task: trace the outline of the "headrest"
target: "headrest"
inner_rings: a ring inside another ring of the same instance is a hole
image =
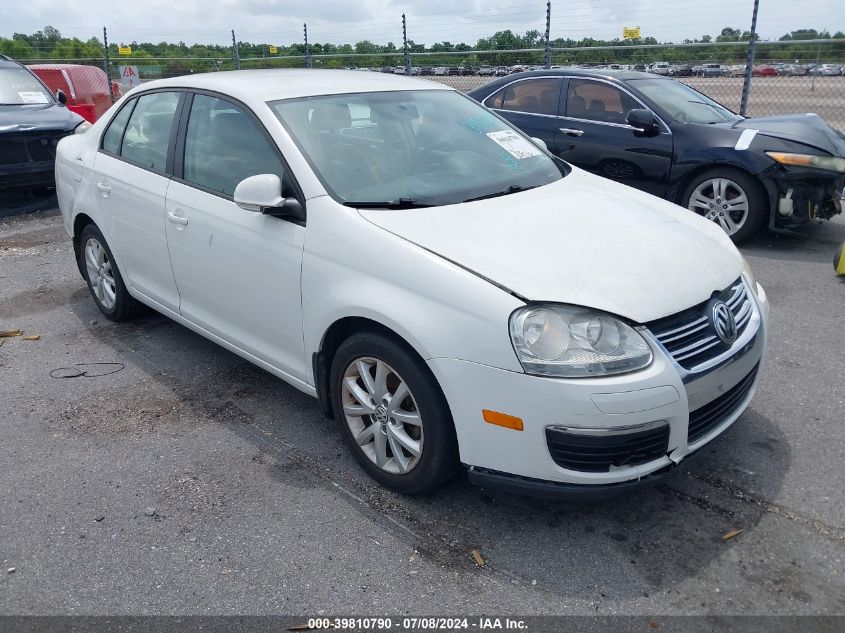
[[[329,130],[333,131],[351,127],[351,114],[347,105],[338,103],[319,103],[314,106],[311,117],[310,124],[312,128],[317,131],[324,131]]]

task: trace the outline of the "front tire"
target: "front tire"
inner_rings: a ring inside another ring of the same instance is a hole
[[[759,182],[749,175],[738,170],[726,168],[717,168],[703,172],[695,177],[686,187],[682,196],[682,205],[715,223],[723,229],[735,243],[740,243],[758,232],[768,215],[768,202],[765,192]]]
[[[142,305],[129,294],[111,251],[101,231],[93,224],[88,224],[83,230],[80,236],[79,249],[80,266],[92,297],[100,311],[112,321],[124,321],[135,317],[142,311]]]
[[[403,494],[422,495],[434,492],[456,473],[458,464],[457,442],[450,410],[440,388],[427,366],[405,345],[385,335],[374,332],[362,332],[352,336],[341,344],[332,362],[330,381],[332,404],[336,420],[345,442],[358,462],[370,476],[383,485]]]

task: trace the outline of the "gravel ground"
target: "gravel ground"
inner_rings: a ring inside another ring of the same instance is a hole
[[[130,324],[111,324],[96,309],[72,260],[71,245],[54,210],[0,221],[0,329],[18,327],[41,340],[5,339],[0,355],[0,614],[317,614],[321,613],[718,614],[845,614],[845,490],[843,405],[845,284],[833,275],[831,261],[836,245],[845,239],[845,221],[810,227],[802,238],[764,238],[743,249],[769,294],[773,313],[770,351],[760,390],[748,411],[730,431],[664,482],[613,502],[550,503],[477,489],[461,479],[426,500],[403,498],[373,485],[348,455],[332,422],[322,418],[316,401],[169,320],[152,314]],[[51,378],[50,371],[78,363],[120,363],[89,368],[97,377]],[[720,537],[735,528],[743,532],[724,543]],[[486,564],[477,567],[471,550],[478,549]]]

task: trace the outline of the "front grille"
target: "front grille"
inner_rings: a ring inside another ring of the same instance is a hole
[[[37,162],[51,161],[55,160],[56,145],[60,139],[69,132],[46,131],[42,132],[14,133],[0,135],[0,165],[13,165]]]
[[[547,444],[551,455],[556,464],[563,468],[585,472],[608,472],[612,466],[632,466],[646,463],[666,455],[668,451],[669,427],[667,423],[655,428],[618,434],[584,435],[561,429],[551,427],[546,429]]]
[[[718,293],[711,299],[679,313],[645,324],[664,347],[681,366],[688,370],[721,354],[729,347],[717,335],[707,308],[715,298],[725,302],[733,313],[737,328],[737,338],[741,335],[750,321],[753,309],[746,285],[741,278],[728,288]]]
[[[688,432],[688,443],[692,444],[702,438],[732,415],[744,401],[751,389],[758,370],[758,364],[739,383],[715,399],[690,413]]]

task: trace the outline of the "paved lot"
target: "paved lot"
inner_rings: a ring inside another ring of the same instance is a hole
[[[664,483],[612,502],[556,504],[482,491],[459,479],[432,499],[405,499],[374,486],[349,457],[332,423],[322,418],[315,401],[180,326],[153,314],[131,324],[113,325],[98,314],[73,263],[70,244],[54,211],[0,221],[0,329],[19,327],[41,340],[6,339],[0,354],[0,613],[31,614],[409,613],[752,614],[845,614],[845,490],[843,405],[845,284],[834,277],[831,262],[835,245],[845,239],[845,221],[811,227],[804,238],[763,239],[744,249],[773,303],[772,343],[759,394],[733,429]],[[51,369],[93,362],[122,363],[124,370],[100,377],[50,378]],[[473,547],[487,560],[481,569],[472,560]],[[743,532],[725,543],[719,538],[733,528]]]

